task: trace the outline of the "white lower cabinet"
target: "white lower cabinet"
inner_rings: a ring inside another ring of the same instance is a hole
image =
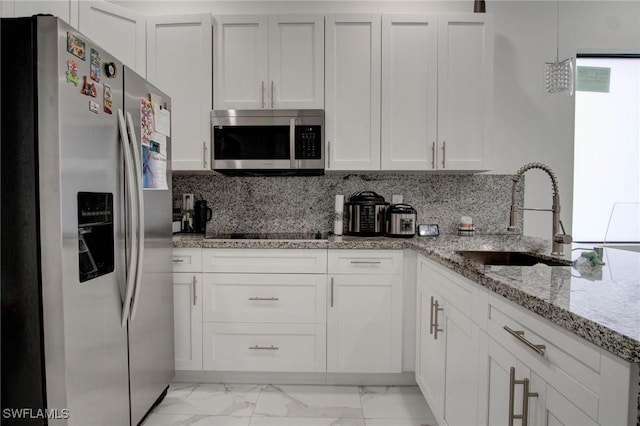
[[[204,310],[203,319],[207,322],[308,323],[325,323],[326,309],[325,297],[326,293],[326,276],[318,274],[204,274]]]
[[[489,299],[488,333],[489,339],[488,358],[489,411],[487,425],[509,424],[510,415],[526,416],[530,425],[634,425],[632,388],[636,390],[637,372],[622,360],[582,340],[511,303],[492,295]],[[525,399],[524,390],[529,387],[529,396]],[[514,397],[510,398],[510,389],[513,389]]]
[[[173,256],[174,271],[173,276],[174,330],[175,366],[176,370],[202,370],[202,292],[201,249],[174,249]]]
[[[488,425],[495,426],[518,424],[524,424],[524,417],[529,425],[572,425],[589,426],[599,424],[577,407],[575,403],[559,392],[526,364],[510,353],[490,337],[488,354],[489,368],[489,398]]]
[[[329,250],[329,286],[327,322],[327,371],[332,372],[365,373],[400,373],[402,369],[402,251],[368,250]]]
[[[479,302],[472,292],[464,292],[457,282],[449,280],[436,265],[418,255],[417,293],[416,368],[416,380],[440,425],[467,425],[478,424],[480,397],[481,393],[479,385],[481,375],[478,355],[481,349],[481,328],[471,320],[459,307],[469,301]]]
[[[204,322],[204,370],[233,371],[280,372],[324,372],[326,368],[326,329],[324,324],[254,323],[228,323]]]
[[[326,372],[326,250],[249,249],[245,250],[203,249],[203,356],[203,370],[250,372]]]
[[[634,425],[638,372],[637,367],[583,340],[525,309],[483,288],[446,268],[418,255],[417,261],[416,344],[416,380],[440,425],[484,425],[488,426],[517,425],[553,426],[558,425]]]

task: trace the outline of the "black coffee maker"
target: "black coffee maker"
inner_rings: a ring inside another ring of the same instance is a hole
[[[207,207],[207,200],[196,200],[194,206],[194,231],[197,233],[206,233],[206,223],[212,219],[212,209]]]

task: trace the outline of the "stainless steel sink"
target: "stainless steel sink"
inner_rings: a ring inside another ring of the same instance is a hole
[[[493,251],[471,250],[461,250],[456,252],[465,258],[485,265],[529,266],[539,264],[543,264],[551,266],[571,266],[571,261],[566,259],[554,258],[533,253],[518,251]]]

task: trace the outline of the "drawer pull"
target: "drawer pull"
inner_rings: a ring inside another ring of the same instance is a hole
[[[265,297],[251,297],[247,300],[254,301],[279,301],[279,298],[273,297],[263,298]]]
[[[350,263],[353,264],[380,264],[383,262],[381,261],[365,261],[351,260]]]
[[[250,350],[279,350],[279,347],[276,347],[272,345],[268,346],[260,346],[257,345],[249,347]]]
[[[512,329],[507,326],[502,327],[509,333],[528,347],[537,353],[541,356],[544,356],[546,347],[543,345],[538,345],[534,344],[528,340],[524,336],[524,331],[517,331]]]
[[[537,392],[529,392],[530,386],[528,377],[521,380],[515,380],[515,368],[510,366],[510,378],[509,401],[509,405],[508,426],[514,426],[514,420],[519,419],[522,426],[527,426],[528,424],[529,407],[528,400],[531,397],[537,397],[539,396]],[[524,386],[522,398],[522,414],[518,415],[514,414],[515,385],[520,385],[520,384]]]
[[[178,258],[174,258],[173,261],[173,263],[182,263],[186,260]]]

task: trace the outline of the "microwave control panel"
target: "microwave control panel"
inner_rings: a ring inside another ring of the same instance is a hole
[[[317,125],[316,126],[310,125],[296,125],[295,157],[299,160],[316,159],[321,159],[322,141],[321,130],[321,126]]]

